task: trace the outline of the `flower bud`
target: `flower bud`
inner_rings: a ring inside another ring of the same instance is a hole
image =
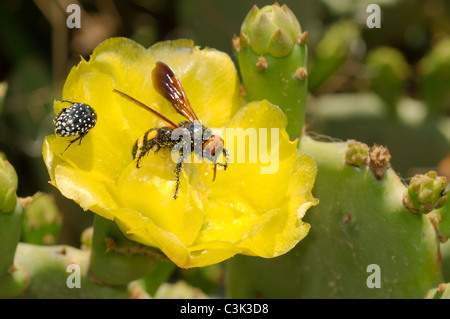
[[[7,213],[13,211],[16,205],[17,199],[16,192],[18,184],[18,181],[16,173],[12,165],[6,160],[0,158],[0,213]]]
[[[349,140],[347,143],[347,149],[345,159],[346,163],[353,166],[360,167],[361,167],[368,164],[369,162],[369,148],[366,144],[353,140]]]
[[[255,53],[262,55],[267,53],[275,57],[284,57],[290,53],[297,39],[301,37],[301,28],[297,19],[290,9],[285,5],[280,7],[277,3],[270,6],[266,6],[260,9],[255,5],[247,15],[243,22],[241,29],[241,37],[247,40]]]
[[[383,177],[386,170],[390,165],[391,156],[387,148],[379,145],[373,145],[370,151],[369,167],[377,180],[381,180]]]
[[[408,188],[403,197],[403,204],[408,210],[414,213],[428,213],[435,209],[443,207],[447,201],[447,197],[444,191],[448,182],[445,177],[439,176],[433,170],[423,175],[418,174],[413,177]]]

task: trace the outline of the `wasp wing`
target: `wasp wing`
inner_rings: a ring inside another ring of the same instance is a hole
[[[188,100],[183,88],[179,80],[171,68],[166,64],[162,62],[158,61],[155,67],[152,72],[153,85],[157,92],[170,102],[177,111],[187,119],[192,122],[198,119]]]

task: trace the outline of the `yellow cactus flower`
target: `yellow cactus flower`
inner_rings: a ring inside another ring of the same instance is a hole
[[[43,146],[43,156],[53,185],[65,196],[75,201],[83,208],[115,222],[129,239],[158,248],[177,265],[184,268],[204,266],[220,262],[238,254],[254,255],[269,258],[286,253],[307,235],[310,225],[302,221],[306,209],[318,203],[311,194],[316,174],[316,166],[311,158],[297,150],[296,141],[290,141],[285,129],[288,121],[280,109],[266,101],[254,102],[244,105],[240,93],[238,74],[229,56],[214,49],[199,49],[189,39],[158,43],[147,49],[128,39],[111,38],[99,45],[87,61],[83,60],[70,71],[63,90],[63,100],[87,104],[95,110],[97,117],[96,124],[81,141],[74,143],[63,153],[72,138],[51,135],[46,137]],[[171,67],[180,81],[192,106],[203,125],[216,129],[224,139],[225,147],[230,153],[230,161],[226,170],[219,168],[213,182],[213,164],[204,162],[183,163],[178,198],[174,199],[175,176],[174,172],[175,164],[168,149],[143,156],[138,169],[132,155],[132,148],[138,138],[151,128],[167,125],[163,120],[112,90],[119,90],[146,104],[176,123],[186,120],[153,88],[151,72],[157,61],[162,61]],[[65,102],[55,101],[54,110],[56,114],[69,105]]]

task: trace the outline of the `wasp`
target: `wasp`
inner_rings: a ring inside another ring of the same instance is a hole
[[[61,110],[54,120],[55,130],[55,134],[61,137],[78,136],[75,139],[71,140],[65,150],[60,154],[63,155],[70,146],[78,140],[81,145],[81,141],[86,134],[94,127],[97,121],[97,115],[93,108],[87,104],[63,100],[60,102],[70,103],[70,106]]]
[[[133,147],[132,152],[133,159],[136,160],[136,167],[139,168],[141,159],[151,151],[156,152],[162,149],[169,149],[173,152],[179,152],[179,156],[176,163],[175,172],[176,187],[175,188],[174,198],[176,200],[180,186],[180,174],[184,160],[193,153],[201,159],[202,156],[214,164],[214,172],[213,181],[215,181],[217,165],[221,166],[226,171],[229,160],[229,153],[224,147],[223,139],[218,135],[214,135],[209,127],[202,125],[194,111],[179,80],[172,69],[166,64],[159,61],[152,71],[152,80],[155,90],[171,104],[177,112],[187,119],[187,121],[182,121],[177,125],[166,117],[148,106],[127,94],[116,89],[113,91],[124,97],[145,108],[164,121],[169,125],[150,129],[137,139]],[[225,163],[221,163],[217,162],[218,157],[222,154],[225,159]],[[183,130],[188,134],[180,134],[179,130]],[[200,135],[203,139],[193,138]],[[185,150],[191,150],[187,153]]]

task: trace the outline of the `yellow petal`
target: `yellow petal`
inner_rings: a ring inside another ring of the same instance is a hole
[[[297,152],[296,143],[290,141],[285,129],[286,118],[279,108],[265,101],[250,103],[239,111],[229,124],[229,127],[258,130],[261,128],[278,131],[278,138],[272,143],[272,136],[267,137],[257,131],[253,143],[257,145],[261,139],[269,144],[268,151],[276,163],[277,170],[263,175],[261,168],[265,166],[259,158],[253,163],[248,163],[248,155],[244,163],[230,163],[227,171],[221,171],[215,182],[204,181],[209,190],[203,226],[194,244],[189,250],[194,251],[203,251],[203,256],[208,256],[209,250],[216,251],[224,250],[222,246],[233,245],[233,252],[270,257],[281,254],[292,248],[308,233],[309,225],[301,221],[306,210],[317,203],[310,192],[315,179],[316,169],[314,162],[310,157]],[[246,147],[234,147],[236,151],[250,152],[248,143]],[[225,146],[229,148],[229,138]]]
[[[129,209],[121,209],[111,212],[115,217],[115,221],[127,237],[131,239],[146,245],[157,247],[169,258],[180,267],[186,267],[189,261],[189,253],[185,245],[174,234],[163,229],[154,224],[150,218],[143,216],[137,211]]]
[[[296,158],[295,165],[286,183],[288,184],[288,189],[277,212],[273,216],[269,222],[253,237],[242,242],[238,247],[251,251],[255,255],[268,258],[275,257],[285,253],[291,249],[301,240],[306,236],[310,228],[310,225],[302,221],[307,209],[318,204],[318,200],[313,197],[311,192],[313,187],[317,171],[315,163],[310,157],[299,152]]]
[[[212,186],[211,198],[223,202],[233,202],[246,203],[259,212],[273,208],[281,201],[287,189],[287,178],[292,170],[296,154],[296,141],[290,141],[285,129],[287,121],[284,113],[277,107],[266,101],[253,102],[240,109],[227,126],[225,137],[225,146],[230,153],[231,161],[226,171],[221,172]],[[251,137],[244,143],[242,142],[246,135]],[[245,158],[240,158],[241,154],[245,154]],[[266,150],[260,148],[265,145]]]
[[[117,191],[114,185],[103,178],[102,174],[93,173],[89,173],[76,168],[66,162],[56,155],[53,148],[55,136],[49,136],[44,139],[43,150],[44,160],[48,168],[52,184],[59,189],[64,196],[73,200],[79,204],[85,210],[91,210],[104,217],[110,219],[114,219],[109,210],[117,208],[120,204],[117,195]]]
[[[228,243],[233,245],[237,245],[247,238],[253,237],[261,230],[271,217],[273,213],[272,211],[262,213],[255,211],[244,211],[238,207],[222,204],[216,201],[210,201],[204,218],[204,222],[196,241],[190,249],[193,251],[210,248],[209,242],[215,244],[219,243]],[[247,207],[240,207],[245,209]]]
[[[215,247],[210,247],[206,250],[197,250],[190,253],[190,257],[187,264],[186,263],[185,268],[198,267],[202,267],[222,262],[222,261],[226,260],[240,252],[234,246],[227,243],[218,243],[217,245],[211,244]]]
[[[147,218],[152,221],[155,225],[175,235],[184,245],[190,245],[196,238],[203,221],[203,212],[201,208],[191,195],[191,190],[185,177],[183,171],[180,175],[180,180],[181,184],[177,199],[174,199],[175,186],[176,184],[174,171],[175,165],[172,161],[168,152],[161,151],[156,154],[149,154],[138,170],[134,162],[129,165],[124,171],[118,183],[119,196],[120,196],[123,206],[139,212],[142,216]]]

